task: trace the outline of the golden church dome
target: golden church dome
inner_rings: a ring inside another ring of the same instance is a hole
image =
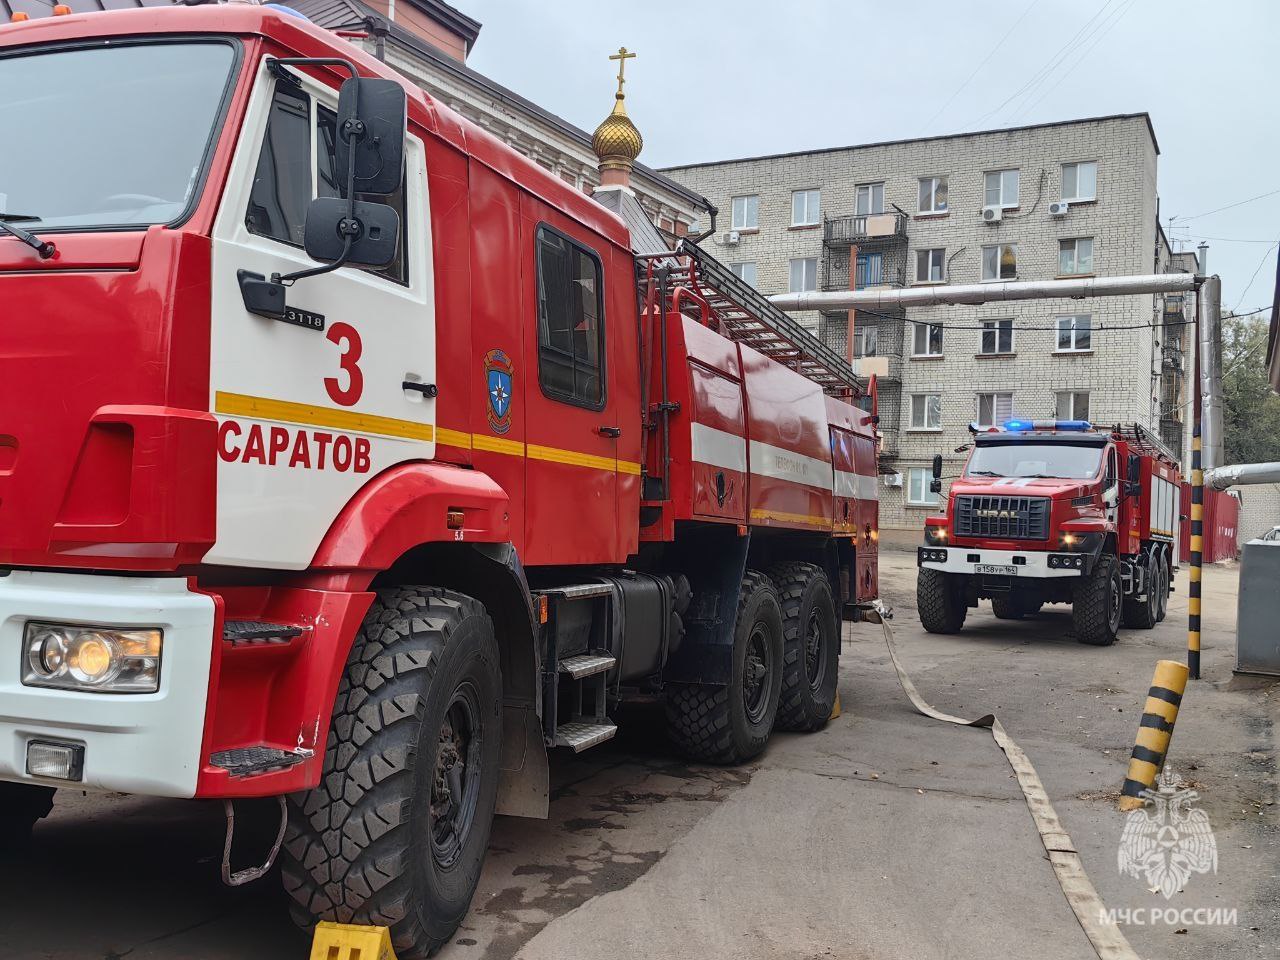
[[[592,147],[600,161],[601,170],[616,169],[630,170],[643,147],[643,137],[626,113],[623,88],[625,60],[636,56],[624,47],[609,59],[619,61],[618,89],[615,95],[615,104],[612,111],[596,129],[592,138]]]

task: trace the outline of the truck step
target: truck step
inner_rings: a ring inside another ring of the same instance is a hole
[[[617,725],[611,722],[588,719],[579,719],[558,725],[554,745],[572,748],[573,752],[578,753],[611,739],[617,733]]]
[[[612,655],[600,653],[587,653],[566,658],[559,661],[558,666],[559,672],[567,675],[574,679],[580,679],[608,671],[616,665],[617,661]]]
[[[224,622],[222,639],[235,645],[248,644],[287,644],[303,634],[304,628],[292,625],[254,620],[229,620]]]
[[[210,765],[227,771],[232,777],[246,777],[286,769],[311,757],[314,753],[309,750],[293,751],[262,745],[220,751],[210,755]]]

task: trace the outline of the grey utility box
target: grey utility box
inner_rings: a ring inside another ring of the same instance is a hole
[[[1280,676],[1280,540],[1253,539],[1245,544],[1242,553],[1238,600],[1237,651],[1237,672]]]

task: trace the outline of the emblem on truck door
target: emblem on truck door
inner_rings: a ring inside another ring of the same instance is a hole
[[[510,429],[510,421],[513,381],[513,367],[510,359],[505,352],[499,349],[489,350],[484,359],[485,380],[487,395],[487,419],[490,427],[495,433],[504,434]]]

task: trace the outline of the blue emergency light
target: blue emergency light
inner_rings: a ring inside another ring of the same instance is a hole
[[[1004,429],[1009,432],[1024,432],[1036,430],[1049,430],[1065,432],[1085,432],[1093,429],[1091,422],[1080,420],[1010,420],[1005,422]]]

